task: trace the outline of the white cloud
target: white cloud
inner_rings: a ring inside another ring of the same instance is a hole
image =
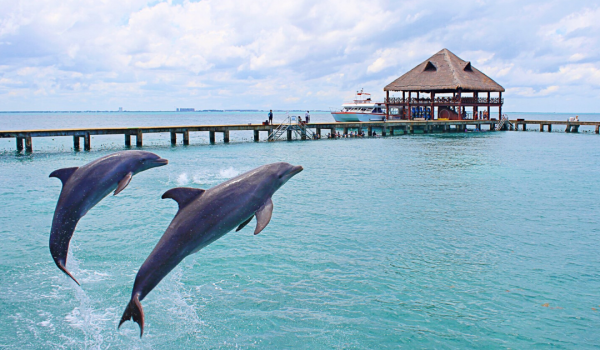
[[[170,109],[178,103],[202,105],[206,108],[325,108],[337,105],[363,87],[381,98],[384,86],[442,48],[449,49],[507,88],[506,99],[509,108],[511,96],[537,98],[573,94],[569,98],[585,98],[573,91],[590,90],[590,96],[598,96],[600,76],[600,8],[596,5],[583,6],[564,0],[519,2],[515,0],[497,2],[459,0],[451,8],[442,0],[431,0],[417,3],[407,2],[342,0],[258,1],[211,0],[174,2],[162,1],[23,0],[2,2],[3,11],[0,15],[0,102],[4,109],[107,109],[116,103],[129,109]],[[579,103],[595,108],[591,99]]]

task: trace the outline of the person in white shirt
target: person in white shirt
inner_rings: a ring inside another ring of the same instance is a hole
[[[306,123],[310,123],[310,115],[308,110],[305,115],[305,121]]]

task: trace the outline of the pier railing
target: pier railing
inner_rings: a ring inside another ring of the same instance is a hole
[[[503,104],[504,99],[495,97],[494,98],[480,97],[464,97],[460,98],[456,97],[437,97],[433,99],[433,104],[436,106],[441,105],[456,105],[460,104],[465,105],[490,105],[497,106]],[[410,98],[394,97],[384,98],[384,103],[392,105],[404,105],[408,104],[413,105],[419,105],[430,106],[432,103],[432,98]]]

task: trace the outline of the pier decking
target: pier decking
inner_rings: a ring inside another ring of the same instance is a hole
[[[209,132],[209,143],[215,143],[215,133],[223,133],[223,142],[228,144],[230,140],[229,131],[253,131],[253,140],[258,142],[260,138],[260,132],[266,132],[267,136],[272,134],[278,125],[248,124],[239,124],[235,125],[203,125],[181,126],[138,127],[128,128],[93,128],[71,129],[23,130],[0,131],[0,138],[15,138],[17,152],[25,149],[28,153],[33,151],[33,145],[32,138],[37,137],[50,137],[69,136],[73,138],[73,150],[80,150],[81,139],[83,139],[84,150],[91,150],[91,136],[104,135],[124,135],[124,146],[132,146],[131,139],[135,135],[135,145],[139,147],[143,146],[143,135],[153,133],[170,133],[171,144],[175,145],[177,141],[177,133],[182,135],[184,145],[189,145],[190,132]],[[464,131],[467,126],[475,126],[479,129],[494,131],[500,120],[393,120],[374,122],[350,122],[312,123],[306,124],[305,128],[313,130],[316,138],[321,138],[322,130],[329,130],[331,135],[343,130],[343,134],[347,134],[349,130],[366,130],[369,137],[375,131],[381,136],[411,134],[418,130],[428,133],[437,132]],[[524,120],[510,120],[510,130],[526,130],[528,124],[539,125],[542,132],[546,128],[550,132],[553,125],[565,126],[565,132],[577,132],[580,125],[595,126],[595,134],[600,133],[600,122]],[[287,139],[291,139],[290,132]]]

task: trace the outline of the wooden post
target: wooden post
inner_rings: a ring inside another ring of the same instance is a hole
[[[385,103],[386,109],[386,120],[389,119],[389,91],[386,91],[386,105]]]
[[[209,142],[212,144],[216,143],[215,142],[215,131],[209,131]]]
[[[126,132],[124,136],[125,138],[125,145],[126,147],[130,147],[131,145],[131,134],[127,133]]]
[[[408,134],[408,126],[406,125],[404,125],[403,132],[404,135]]]
[[[255,129],[254,132],[254,142],[259,142],[259,133],[260,131]]]
[[[332,128],[331,128],[330,132],[331,130],[331,133],[332,137],[335,138],[336,136],[336,128],[334,127]]]
[[[492,118],[491,117],[490,115],[491,109],[491,95],[489,91],[487,93],[487,111],[488,119]]]
[[[410,120],[412,119],[412,115],[410,105],[411,93],[412,95],[411,91],[408,91],[407,109],[408,120]]]
[[[370,126],[368,126],[367,131],[368,131],[367,134],[370,138],[372,135],[372,127]]]
[[[143,143],[143,135],[141,130],[137,130],[136,137],[136,146],[138,147],[142,147]]]
[[[224,130],[223,133],[224,143],[229,143],[230,141],[230,139],[229,130]]]
[[[189,130],[185,130],[183,133],[183,145],[189,145]]]
[[[390,136],[394,136],[394,127],[392,126],[390,126],[389,129]]]
[[[434,108],[435,92],[432,91],[430,94],[431,98],[431,112],[430,116],[431,120],[434,120],[435,118]]]
[[[20,137],[16,137],[16,147],[18,152],[23,151],[24,147],[24,138]]]
[[[410,134],[414,134],[414,126],[411,124],[409,127]]]
[[[407,103],[405,95],[405,91],[402,91],[402,101],[404,106],[403,111],[403,115],[401,115],[402,120],[404,115],[404,114],[408,115],[407,112],[408,108],[407,107]]]
[[[84,150],[88,151],[91,150],[91,137],[89,133],[87,132],[86,132],[83,138],[84,138]]]
[[[77,151],[80,150],[80,136],[74,135],[73,138],[73,149]]]
[[[32,140],[31,136],[26,136],[25,139],[25,144],[26,152],[32,152]]]
[[[499,115],[498,120],[501,120],[502,118],[502,92],[499,92]]]
[[[345,127],[343,129],[343,134],[346,135],[348,134],[348,129],[349,128]]]
[[[177,141],[177,136],[176,132],[172,131],[170,132],[171,144],[172,145],[176,145]]]
[[[458,97],[458,108],[459,120],[461,120],[463,119],[462,106],[462,92],[460,87],[458,90],[457,99]]]
[[[552,124],[548,124],[548,132],[551,132],[552,130]]]
[[[320,139],[322,135],[321,134],[321,128],[317,127],[316,130],[316,134],[318,139]]]
[[[595,132],[596,134],[600,134],[600,124],[597,124],[595,128]]]
[[[543,132],[544,130],[544,124],[540,124],[540,132]]]
[[[528,126],[524,123],[522,124],[523,126],[523,131],[526,131],[527,127]]]
[[[383,137],[387,136],[387,128],[386,126],[382,126],[382,136],[385,136]]]
[[[287,131],[287,140],[290,141],[292,140],[292,131],[293,130],[289,129]]]

